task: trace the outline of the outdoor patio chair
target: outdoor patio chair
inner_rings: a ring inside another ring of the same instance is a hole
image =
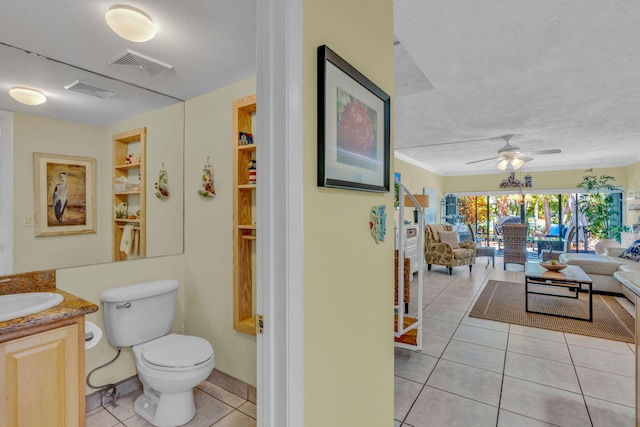
[[[528,224],[512,224],[508,223],[503,225],[504,259],[503,269],[506,270],[506,266],[508,263],[519,264],[524,266],[527,261],[527,246]]]

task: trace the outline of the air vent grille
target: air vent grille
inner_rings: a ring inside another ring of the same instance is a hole
[[[76,80],[68,85],[64,86],[65,89],[100,98],[109,98],[117,94],[117,92],[112,90],[101,87],[90,83],[84,82],[80,80]]]
[[[109,64],[122,66],[132,71],[138,72],[143,71],[152,77],[164,71],[173,69],[173,66],[131,50],[127,49],[108,62]]]

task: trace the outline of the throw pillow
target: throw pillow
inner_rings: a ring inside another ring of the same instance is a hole
[[[639,262],[640,260],[640,239],[638,239],[619,255],[619,257],[624,258],[630,259],[634,261]]]
[[[455,249],[459,248],[459,244],[458,240],[457,233],[456,231],[439,231],[439,236],[440,242],[445,243],[447,243],[451,245],[453,249]]]

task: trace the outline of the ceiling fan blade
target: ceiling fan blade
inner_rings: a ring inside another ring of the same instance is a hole
[[[528,162],[533,160],[533,158],[532,157],[524,156],[518,156],[519,159],[525,162]]]
[[[561,149],[548,149],[550,150],[546,150],[528,151],[526,153],[527,155],[532,154],[530,155],[545,154],[557,154],[561,153]]]
[[[490,157],[492,158],[481,159],[483,160],[478,160],[470,162],[465,163],[467,164],[473,164],[487,161],[492,160],[496,160],[501,158],[499,157]]]
[[[395,148],[395,150],[405,150],[414,148],[427,147],[431,147],[448,145],[464,143],[473,142],[477,142],[494,140],[499,139],[504,139],[504,136],[500,136],[496,137],[477,139],[463,140],[443,142],[439,143],[429,144],[418,145],[407,147],[403,147]]]

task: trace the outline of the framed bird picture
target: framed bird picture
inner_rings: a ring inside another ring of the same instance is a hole
[[[96,233],[96,159],[91,158],[54,154],[36,153],[34,155],[35,231],[37,237],[78,234]]]

